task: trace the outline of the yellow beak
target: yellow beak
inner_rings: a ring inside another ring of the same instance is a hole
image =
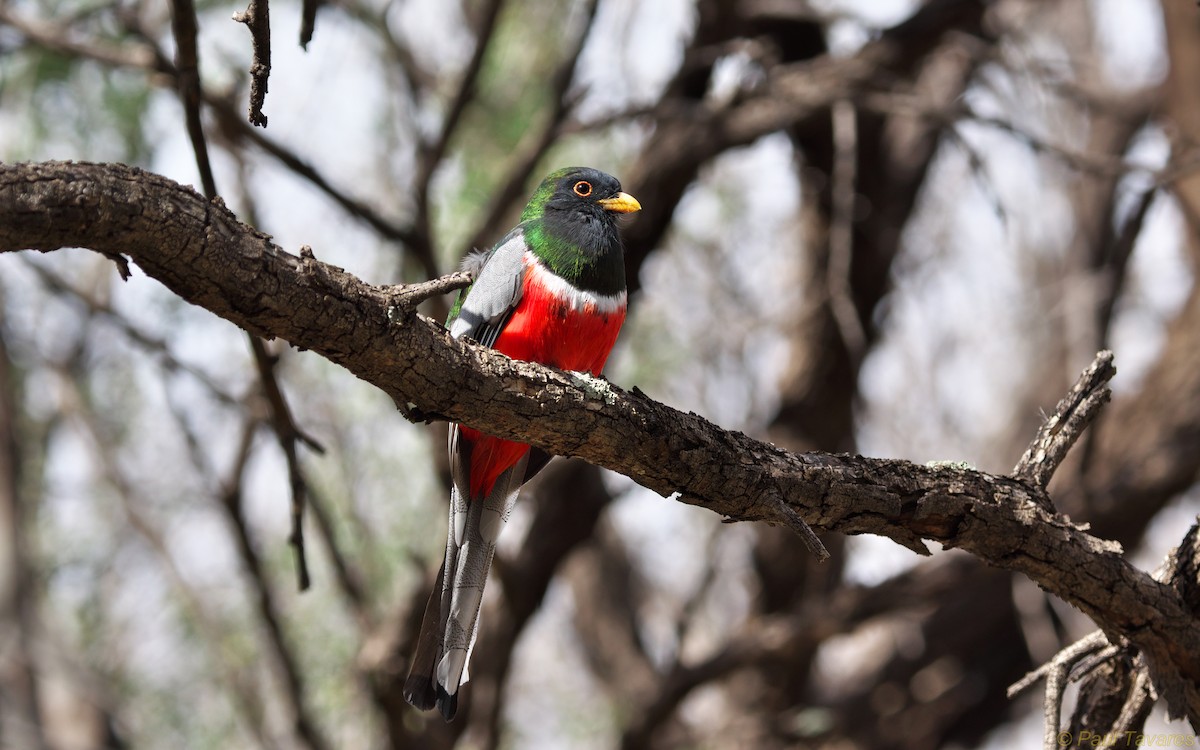
[[[616,213],[631,213],[641,210],[640,203],[632,196],[624,192],[619,192],[618,194],[610,198],[598,200],[597,203],[607,210]]]

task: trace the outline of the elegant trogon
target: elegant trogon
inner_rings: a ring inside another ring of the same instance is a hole
[[[545,177],[521,214],[520,221],[492,250],[467,257],[463,267],[474,274],[474,282],[460,294],[446,324],[453,338],[467,337],[516,359],[540,362],[561,369],[600,375],[625,317],[627,298],[622,245],[615,218],[641,208],[613,176],[588,168],[565,168]],[[404,691],[406,699],[421,710],[436,706],[448,722],[456,713],[460,686],[468,680],[467,666],[477,629],[483,591],[497,541],[522,485],[548,463],[549,455],[527,445],[490,436],[464,425],[452,424],[449,433],[449,457],[452,481],[447,547],[439,581],[429,599]]]

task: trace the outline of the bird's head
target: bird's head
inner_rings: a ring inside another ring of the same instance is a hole
[[[584,167],[569,167],[552,172],[540,184],[521,216],[522,221],[540,218],[548,211],[556,212],[560,211],[587,216],[608,216],[635,212],[642,208],[637,200],[621,190],[620,182],[613,176],[595,169]]]

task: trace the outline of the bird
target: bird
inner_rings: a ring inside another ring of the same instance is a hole
[[[615,177],[590,167],[570,167],[551,172],[538,186],[520,215],[519,223],[488,251],[467,255],[462,266],[474,280],[459,294],[445,324],[454,339],[468,338],[519,360],[534,361],[564,370],[600,376],[625,318],[627,303],[623,244],[618,229],[618,217],[642,209]],[[408,702],[422,711],[436,707],[448,723],[458,711],[460,688],[468,679],[468,664],[476,635],[484,588],[498,537],[514,506],[521,487],[550,461],[550,454],[525,444],[497,438],[462,424],[451,423],[448,436],[451,492],[446,550],[438,580],[428,600],[403,693]]]

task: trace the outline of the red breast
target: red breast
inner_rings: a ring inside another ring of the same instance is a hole
[[[530,264],[526,269],[522,298],[495,342],[494,348],[514,359],[538,362],[566,370],[600,375],[616,340],[626,312],[623,300],[615,306],[559,283],[549,285],[542,280],[549,271]],[[462,434],[473,443],[471,458],[471,496],[476,499],[489,493],[497,477],[520,460],[529,447],[525,444],[493,438],[463,425]]]
[[[600,373],[616,340],[625,316],[625,307],[623,303],[614,310],[600,311],[595,296],[566,288],[566,294],[542,282],[549,272],[532,264],[526,269],[522,298],[494,345],[496,349],[515,359],[538,362],[571,371]]]

